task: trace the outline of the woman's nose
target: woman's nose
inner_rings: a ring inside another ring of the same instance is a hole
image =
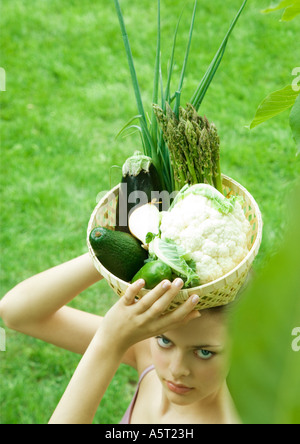
[[[171,362],[170,366],[170,370],[175,382],[180,380],[181,377],[190,375],[190,371],[189,368],[186,363],[184,357],[181,353],[175,353]]]

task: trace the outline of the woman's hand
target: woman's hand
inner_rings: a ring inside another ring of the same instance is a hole
[[[179,292],[183,285],[182,279],[176,279],[172,284],[168,281],[164,281],[136,302],[136,297],[145,284],[144,280],[139,280],[130,286],[123,297],[108,311],[96,335],[105,335],[108,341],[112,341],[114,346],[118,343],[121,351],[124,352],[131,346],[141,341],[171,329],[176,328],[201,315],[194,309],[200,298],[196,295],[191,296],[188,300],[172,312],[165,313],[172,301]]]
[[[181,280],[175,280],[172,284],[165,280],[136,303],[136,296],[146,283],[142,281],[138,281],[131,285],[122,298],[111,308],[103,319],[95,335],[77,368],[62,398],[50,420],[51,424],[84,424],[92,422],[98,406],[112,378],[117,370],[123,355],[132,345],[150,337],[162,333],[171,328],[175,328],[198,316],[199,312],[194,310],[199,298],[193,296],[171,313],[165,313],[171,302],[178,293],[183,284]]]

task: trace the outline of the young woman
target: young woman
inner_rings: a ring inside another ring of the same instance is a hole
[[[139,281],[130,286],[126,293],[108,312],[104,318],[65,306],[78,294],[102,278],[95,269],[89,256],[86,254],[32,277],[16,286],[0,302],[0,315],[8,327],[83,355],[81,360],[61,400],[51,418],[49,423],[92,423],[97,408],[109,384],[121,362],[134,367],[140,376],[137,392],[121,423],[143,423],[158,424],[235,423],[239,422],[226,382],[228,367],[228,340],[226,318],[223,309],[212,309],[199,312],[194,309],[199,297],[193,296],[172,313],[164,313],[184,283],[179,278],[173,282],[164,281],[136,303],[135,297],[144,285],[144,281]]]

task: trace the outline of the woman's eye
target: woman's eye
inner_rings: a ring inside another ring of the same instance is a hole
[[[158,345],[163,348],[168,348],[172,345],[171,340],[170,342],[167,338],[163,337],[162,338],[161,336],[156,338],[157,340]]]
[[[197,350],[196,349],[196,353],[198,357],[202,359],[207,360],[213,356],[213,353],[207,350],[201,349]]]

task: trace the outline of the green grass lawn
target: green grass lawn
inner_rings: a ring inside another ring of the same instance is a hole
[[[0,66],[6,70],[6,92],[1,92],[1,276],[1,297],[18,282],[36,273],[86,252],[86,228],[99,191],[108,190],[119,181],[119,170],[109,168],[113,165],[122,165],[125,159],[141,146],[137,135],[115,141],[115,136],[125,123],[137,113],[126,57],[113,2],[86,0],[53,1],[21,0],[1,0],[1,53]],[[262,210],[265,227],[261,252],[255,266],[259,269],[280,243],[285,222],[285,197],[300,172],[286,113],[251,132],[245,127],[251,120],[259,103],[269,93],[292,82],[291,70],[300,64],[295,48],[298,22],[279,23],[280,14],[261,15],[260,10],[269,5],[269,0],[253,0],[248,4],[232,36],[226,55],[200,110],[218,126],[222,142],[222,171],[239,181],[254,195]],[[1,404],[0,423],[46,423],[50,417],[78,363],[80,357],[7,329],[7,352],[0,352],[1,377],[0,382]],[[241,0],[207,2],[200,0],[182,104],[189,100],[224,36]],[[156,2],[148,0],[122,0],[122,4],[146,108],[150,110],[156,42]],[[136,373],[122,365],[110,386],[95,418],[96,423],[117,423],[121,418],[135,389]],[[72,306],[103,315],[117,298],[104,281],[86,291],[72,302]],[[165,74],[175,27],[182,8],[182,1],[162,0],[163,68]],[[179,34],[175,73],[179,76],[188,33],[193,1],[189,0],[183,16]]]

